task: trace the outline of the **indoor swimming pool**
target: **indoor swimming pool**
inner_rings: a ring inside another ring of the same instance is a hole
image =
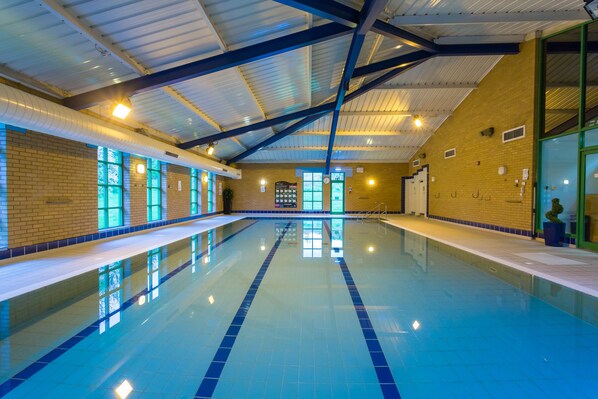
[[[0,303],[0,397],[9,398],[499,398],[598,398],[598,307],[595,300],[552,283],[468,255],[415,234],[382,224],[340,219],[246,219],[116,262],[73,278]]]

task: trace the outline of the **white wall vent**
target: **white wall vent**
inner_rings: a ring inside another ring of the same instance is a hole
[[[444,155],[444,159],[452,158],[456,156],[456,148],[451,148],[453,149],[445,150]]]
[[[420,161],[419,159],[415,159],[412,164],[414,166],[412,167],[416,167],[420,166]]]
[[[516,128],[505,131],[502,134],[502,142],[504,143],[524,138],[525,136],[525,126],[521,126]]]

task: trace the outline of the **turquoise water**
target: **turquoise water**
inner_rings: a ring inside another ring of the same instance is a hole
[[[243,220],[115,263],[57,285],[0,303],[0,398],[115,398],[125,379],[132,389],[129,398],[505,398],[594,398],[598,396],[598,328],[525,292],[558,299],[560,288],[552,285],[525,286],[531,279],[515,279],[523,291],[464,261],[461,257],[420,236],[374,224],[335,220]],[[588,304],[581,313],[595,315],[597,309]]]

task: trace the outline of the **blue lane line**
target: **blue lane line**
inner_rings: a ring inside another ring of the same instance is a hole
[[[346,262],[343,256],[336,259],[340,267],[352,300],[359,322],[364,338],[365,338],[368,349],[383,395],[385,399],[400,399],[401,397],[383,351],[377,337],[376,333],[370,320],[369,315],[360,295]],[[330,239],[331,237],[331,229],[326,221],[324,224]]]
[[[244,321],[262,281],[276,252],[292,222],[288,222],[277,240],[267,256],[249,288],[246,295],[232,321],[203,379],[201,384],[196,393],[194,399],[206,399],[211,398],[215,390],[230,353],[237,338]]]
[[[99,329],[100,323],[119,311],[124,311],[137,302],[140,297],[147,294],[148,290],[146,288],[123,303],[119,309],[103,318],[97,320],[86,327],[31,364],[21,371],[11,377],[0,385],[0,398],[5,396],[38,372],[72,348],[78,343]],[[192,264],[191,259],[161,278],[160,284],[165,282]],[[255,221],[210,247],[214,249],[259,222]],[[200,254],[196,255],[196,261],[208,253],[207,249]]]

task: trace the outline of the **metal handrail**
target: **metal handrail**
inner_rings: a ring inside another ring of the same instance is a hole
[[[357,218],[361,220],[363,222],[377,216],[376,220],[380,221],[383,217],[383,215],[385,219],[387,215],[387,205],[384,203],[380,203],[375,206],[375,207],[368,211],[358,214]],[[382,206],[384,206],[384,209],[382,209]]]

